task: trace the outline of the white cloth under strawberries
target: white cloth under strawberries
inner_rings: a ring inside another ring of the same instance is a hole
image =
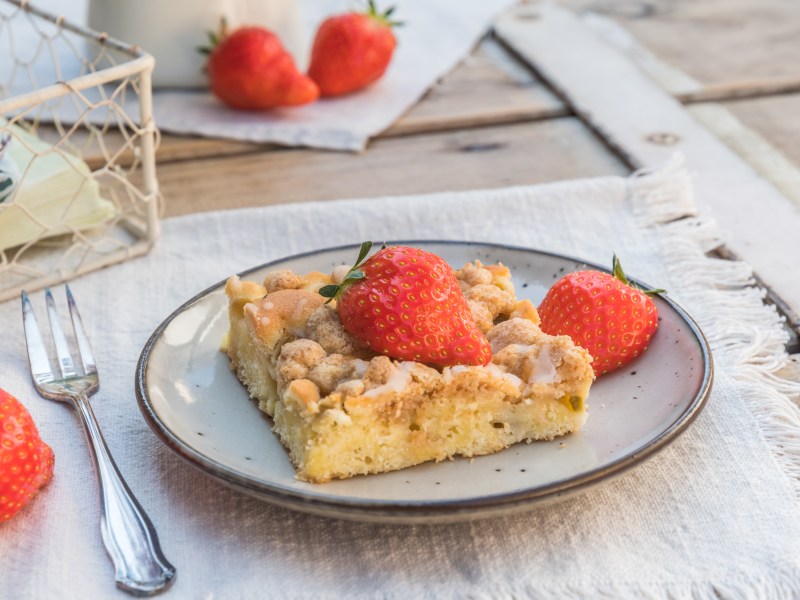
[[[516,0],[393,0],[377,4],[381,7],[397,6],[392,17],[404,23],[395,29],[398,45],[388,70],[378,82],[358,93],[333,99],[324,99],[308,105],[261,112],[236,111],[225,107],[207,91],[158,89],[154,91],[153,108],[156,127],[165,132],[266,143],[354,151],[363,150],[371,138],[390,126],[438,81],[469,54],[481,37],[487,33],[495,16],[513,4]],[[364,4],[347,0],[301,0],[300,4],[310,45],[319,23],[328,16],[359,8]],[[42,8],[81,22],[85,20],[87,0],[42,0]],[[68,72],[80,67],[67,47],[62,62]],[[68,102],[58,109],[62,119],[67,122],[77,117]],[[205,43],[205,31],[198,31],[198,45]],[[136,115],[138,111],[132,102],[126,113]],[[138,44],[134,38],[126,43]]]
[[[381,80],[359,93],[337,98],[323,99],[311,104],[259,113],[235,111],[222,106],[208,92],[156,90],[154,97],[154,113],[157,126],[163,131],[259,142],[272,142],[293,146],[305,146],[339,150],[363,150],[370,138],[387,128],[424,95],[430,87],[468,55],[477,42],[488,30],[494,17],[515,0],[397,0],[395,16],[405,24],[395,29],[398,45],[389,68]],[[345,0],[314,0],[303,3],[311,38],[322,18],[348,10],[354,4]]]
[[[681,171],[631,179],[607,178],[492,191],[278,206],[173,218],[163,222],[163,236],[151,254],[83,277],[71,283],[98,359],[103,384],[92,404],[123,474],[158,528],[165,553],[178,569],[177,581],[164,598],[212,600],[278,598],[318,599],[331,598],[644,598],[653,599],[800,598],[800,447],[800,413],[789,397],[800,395],[800,386],[773,375],[782,365],[785,336],[774,311],[763,306],[758,290],[747,286],[751,273],[745,264],[706,258],[704,253],[719,240],[711,219],[695,215],[688,180]],[[662,285],[699,322],[715,352],[715,387],[705,410],[686,432],[660,454],[613,481],[572,498],[509,517],[452,525],[427,526],[371,525],[313,517],[275,507],[235,491],[196,471],[168,449],[148,428],[135,403],[133,373],[140,350],[155,327],[183,301],[232,273],[285,255],[368,239],[476,239],[533,247],[605,263],[616,250],[630,275]],[[55,477],[27,509],[0,527],[1,598],[27,600],[128,598],[114,588],[112,567],[99,536],[97,491],[78,421],[69,408],[39,398],[33,390],[24,353],[19,301],[0,303],[0,386],[17,395],[29,408],[56,457]]]

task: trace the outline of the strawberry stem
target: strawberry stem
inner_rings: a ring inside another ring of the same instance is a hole
[[[221,16],[217,31],[207,30],[208,46],[199,46],[195,49],[200,53],[206,56],[210,55],[223,39],[228,36],[228,26],[227,19],[223,16]]]
[[[374,0],[368,0],[366,15],[389,27],[394,27],[403,26],[405,22],[392,20],[391,16],[397,8],[392,6],[382,13],[379,10]]]
[[[318,293],[328,299],[325,304],[329,303],[340,296],[346,288],[354,282],[365,278],[365,273],[357,268],[362,264],[374,244],[370,241],[366,241],[361,244],[357,258],[354,264],[347,273],[340,284],[332,284],[324,286],[319,289]]]
[[[619,280],[623,283],[627,285],[631,285],[626,276],[622,268],[621,263],[619,259],[615,253],[612,260],[612,268],[614,277]]]
[[[668,293],[663,289],[644,290],[629,281],[622,268],[621,262],[615,253],[612,260],[612,269],[614,277],[626,285],[641,292],[647,296],[654,296],[659,294]]]

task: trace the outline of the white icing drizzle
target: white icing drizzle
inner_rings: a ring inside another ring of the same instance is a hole
[[[362,379],[364,375],[368,366],[368,362],[364,360],[360,359],[354,359],[352,362],[353,366],[353,370],[354,376]]]
[[[498,365],[491,363],[484,367],[486,371],[497,377],[504,379],[515,387],[519,388],[523,383],[521,379],[515,375],[507,372]]]
[[[370,398],[393,392],[402,392],[411,382],[411,371],[415,363],[406,361],[399,363],[388,379],[386,383],[365,392],[362,396]]]
[[[551,354],[551,347],[548,345],[543,345],[534,359],[529,358],[528,360],[532,367],[532,370],[528,378],[528,383],[554,383],[559,379],[554,361]]]
[[[287,327],[295,336],[300,337],[304,336],[305,323],[302,318],[303,314],[303,308],[308,302],[308,298],[301,298],[294,307],[291,315],[287,323]]]

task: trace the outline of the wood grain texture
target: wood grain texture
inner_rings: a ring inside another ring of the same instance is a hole
[[[512,57],[493,38],[487,38],[478,47],[475,52],[430,90],[423,99],[381,136],[404,135],[412,133],[443,131],[478,126],[529,121],[568,115],[569,110],[527,68]]]
[[[554,5],[542,6],[537,20],[519,18],[512,12],[501,18],[496,27],[498,34],[541,73],[547,82],[568,99],[575,112],[607,141],[628,164],[634,167],[661,167],[672,159],[675,152],[682,153],[691,172],[695,174],[695,196],[700,207],[711,210],[727,237],[731,251],[751,264],[761,279],[792,309],[795,328],[800,325],[800,278],[786,275],[797,271],[797,258],[800,254],[800,210],[721,141],[691,117],[684,107],[647,76],[623,53],[606,43],[570,12]],[[565,38],[571,43],[559,52],[552,51]]]
[[[800,148],[797,144],[786,144],[787,149],[794,147],[794,161],[781,152],[771,139],[783,139],[785,132],[776,122],[781,114],[777,111],[766,111],[766,116],[771,116],[766,126],[757,127],[749,126],[731,110],[729,101],[727,105],[720,103],[700,103],[687,106],[689,113],[743,159],[787,198],[794,202],[800,210],[800,164],[797,160],[800,156],[797,152]],[[800,121],[792,129],[795,136],[800,135]],[[791,125],[791,119],[781,119],[787,125]],[[745,118],[754,112],[744,110]]]
[[[763,98],[725,102],[724,106],[739,119],[742,123],[756,131],[785,156],[796,166],[800,168],[800,94],[789,94]]]
[[[741,88],[753,84],[763,86],[767,80],[800,82],[800,3],[781,0],[557,0],[561,4],[580,12],[593,12],[610,17],[634,35],[638,41],[661,59],[695,78],[704,86]]]
[[[592,133],[574,117],[537,122],[377,140],[366,154],[360,155],[319,151],[280,150],[236,156],[168,163],[160,166],[158,176],[165,203],[165,217],[204,211],[294,202],[490,188],[555,181],[564,179],[629,173],[628,169],[608,152]]]
[[[800,158],[795,137],[800,124],[792,126],[793,115],[798,114],[799,102],[782,100],[791,96],[776,96],[742,103],[729,101],[724,103],[698,102],[702,99],[725,98],[730,99],[756,95],[780,88],[781,81],[776,79],[768,80],[760,87],[754,80],[741,88],[731,84],[702,86],[698,81],[655,56],[651,51],[644,47],[624,28],[609,18],[593,14],[583,16],[580,21],[606,43],[621,53],[664,90],[686,105],[688,112],[732,149],[785,196],[800,206],[800,168],[796,158]],[[729,108],[737,110],[744,120],[739,119]]]

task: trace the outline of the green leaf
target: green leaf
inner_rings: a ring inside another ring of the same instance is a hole
[[[655,296],[655,295],[667,293],[667,291],[663,289],[643,290],[632,282],[629,281],[622,268],[621,263],[616,254],[613,255],[612,264],[613,274],[616,279],[636,290],[641,292],[647,296]]]
[[[348,271],[339,285],[334,284],[323,286],[318,293],[324,297],[328,298],[326,304],[339,297],[348,286],[354,282],[366,278],[366,274],[357,268],[365,259],[369,253],[373,245],[372,241],[366,241],[361,244],[356,262]]]
[[[613,270],[613,276],[622,282],[627,285],[630,285],[628,280],[621,266],[621,263],[619,259],[615,253],[612,260]]]
[[[371,249],[373,244],[371,241],[364,241],[361,245],[357,259],[353,267],[354,269],[360,265],[367,255]]]
[[[666,294],[667,290],[658,288],[660,289],[645,290],[641,290],[643,294],[650,297],[661,294]]]
[[[365,274],[363,271],[354,269],[349,272],[348,273],[343,280],[342,284],[347,281],[353,281],[363,279],[367,276]]]
[[[335,297],[340,287],[341,286],[334,284],[324,286],[319,289],[318,293],[324,297],[331,299]]]

